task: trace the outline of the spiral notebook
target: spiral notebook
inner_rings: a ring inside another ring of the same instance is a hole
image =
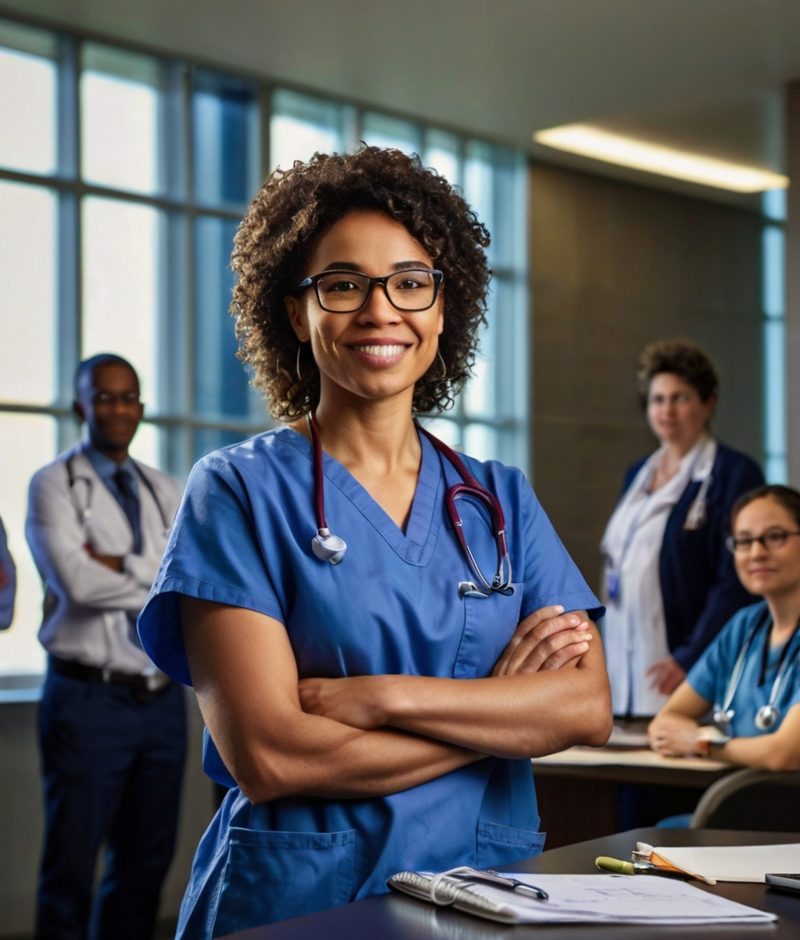
[[[764,924],[777,920],[774,915],[734,902],[680,881],[657,876],[600,874],[580,875],[514,873],[508,877],[533,885],[548,896],[548,900],[540,900],[507,886],[483,883],[470,876],[468,868],[439,873],[403,871],[392,876],[387,883],[393,889],[430,903],[451,907],[472,915],[507,924],[601,923],[671,925],[726,924]]]

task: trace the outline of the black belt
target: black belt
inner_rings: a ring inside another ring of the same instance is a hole
[[[54,673],[70,678],[95,683],[126,685],[130,688],[136,698],[141,701],[148,701],[171,686],[171,680],[162,674],[132,674],[109,669],[91,666],[71,660],[67,660],[51,655],[49,659],[50,667]]]

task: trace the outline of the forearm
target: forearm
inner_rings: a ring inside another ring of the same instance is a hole
[[[708,756],[750,767],[776,771],[800,771],[800,754],[796,745],[792,742],[784,740],[777,734],[771,734],[752,737],[735,738],[722,745],[712,745]]]
[[[213,738],[220,741],[220,751],[238,784],[251,801],[258,802],[284,797],[365,798],[389,794],[421,784],[484,758],[483,754],[404,732],[386,729],[364,731],[324,718],[289,709],[283,717],[277,716],[267,740],[260,733],[260,728],[222,730],[218,738],[211,729]],[[273,730],[276,726],[285,730],[277,736]]]
[[[505,758],[535,757],[561,750],[578,743],[597,745],[605,743],[610,732],[610,715],[606,688],[593,675],[584,676],[579,668],[470,680],[432,679],[421,677],[388,677],[387,725]]]

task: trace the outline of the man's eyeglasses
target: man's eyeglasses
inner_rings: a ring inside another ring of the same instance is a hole
[[[134,392],[126,392],[114,393],[101,391],[92,394],[91,399],[94,405],[109,406],[119,403],[129,407],[137,406],[141,403],[139,394]]]
[[[760,543],[765,550],[779,549],[785,544],[788,538],[800,535],[800,531],[791,532],[781,528],[772,528],[758,536],[744,536],[740,537],[728,536],[725,545],[732,554],[746,554],[750,552],[754,543]]]
[[[436,301],[443,279],[443,272],[431,269],[420,268],[402,270],[383,277],[370,277],[361,273],[339,270],[326,271],[306,278],[297,285],[296,293],[313,286],[320,306],[325,312],[340,313],[358,312],[366,306],[376,285],[382,286],[389,301],[394,308],[403,312],[419,312],[429,309]]]

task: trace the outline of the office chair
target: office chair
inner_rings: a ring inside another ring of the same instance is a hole
[[[800,832],[800,772],[776,772],[752,768],[744,768],[719,779],[709,786],[701,798],[691,818],[690,828],[712,828],[721,829]]]

